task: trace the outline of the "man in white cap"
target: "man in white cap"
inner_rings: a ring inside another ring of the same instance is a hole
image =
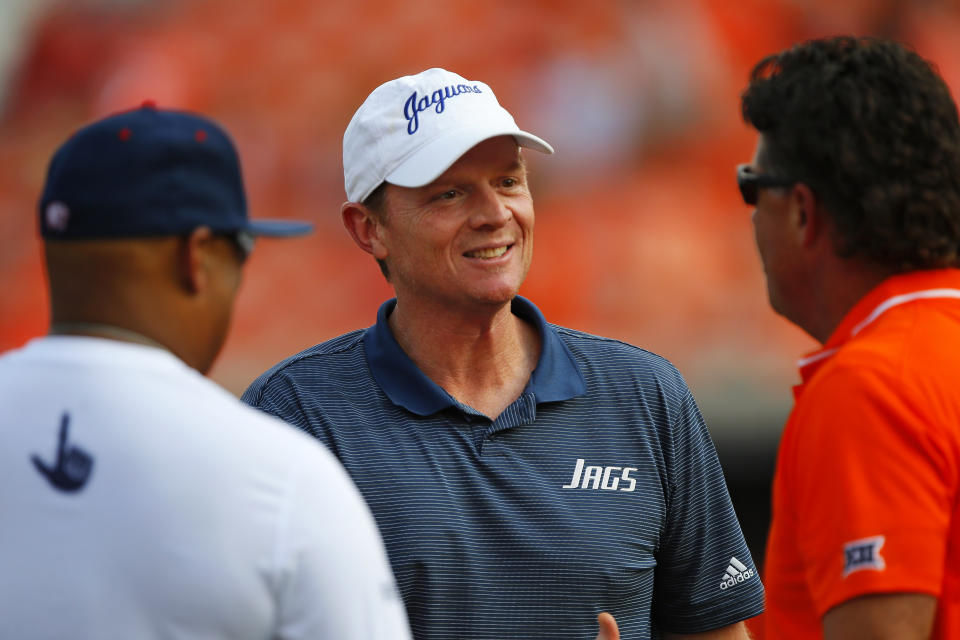
[[[518,127],[487,85],[437,68],[386,83],[373,91],[356,113],[343,136],[347,201],[341,209],[343,222],[356,244],[376,259],[397,296],[381,306],[374,326],[335,338],[285,360],[261,376],[244,394],[244,400],[313,434],[339,457],[369,503],[382,534],[417,639],[540,637],[590,637],[600,611],[612,612],[625,639],[690,634],[705,638],[746,638],[741,621],[762,611],[763,590],[736,519],[707,429],[680,374],[664,359],[624,343],[550,325],[532,303],[517,295],[532,260],[534,213],[521,147],[552,154],[550,144]]]

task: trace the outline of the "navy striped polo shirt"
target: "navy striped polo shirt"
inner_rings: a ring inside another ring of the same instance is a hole
[[[318,438],[340,459],[366,499],[380,528],[415,637],[421,640],[536,638],[587,640],[596,636],[596,614],[606,609],[617,618],[623,640],[659,637],[661,632],[694,633],[729,625],[762,612],[763,589],[730,501],[712,442],[693,398],[679,372],[663,358],[625,343],[548,324],[534,304],[517,296],[511,310],[539,330],[543,342],[539,362],[521,396],[494,421],[458,401],[424,375],[399,347],[386,322],[396,300],[381,305],[374,327],[349,333],[294,355],[260,376],[244,393],[243,401],[281,418]]]

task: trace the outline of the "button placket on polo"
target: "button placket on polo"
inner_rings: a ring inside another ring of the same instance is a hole
[[[486,456],[493,454],[496,449],[495,445],[499,439],[499,433],[520,426],[533,423],[536,417],[536,397],[531,393],[525,392],[501,413],[495,421],[491,422],[477,442],[478,454]]]

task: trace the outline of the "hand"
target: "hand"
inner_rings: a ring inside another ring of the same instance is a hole
[[[598,617],[599,631],[596,640],[619,640],[620,636],[617,624],[613,616],[606,612],[601,612]]]
[[[69,414],[64,413],[61,420],[56,460],[53,465],[47,464],[37,455],[31,456],[36,469],[57,489],[66,492],[76,492],[84,487],[90,475],[93,465],[93,457],[80,448],[68,444]]]

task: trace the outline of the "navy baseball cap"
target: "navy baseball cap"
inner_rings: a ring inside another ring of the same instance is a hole
[[[286,220],[249,220],[238,155],[227,133],[208,118],[185,112],[159,109],[146,102],[143,107],[108,117],[78,130],[58,149],[51,160],[39,206],[40,233],[47,239],[82,239],[186,235],[199,226],[208,226],[215,233],[241,233],[278,237],[303,235],[313,230],[310,223]]]

